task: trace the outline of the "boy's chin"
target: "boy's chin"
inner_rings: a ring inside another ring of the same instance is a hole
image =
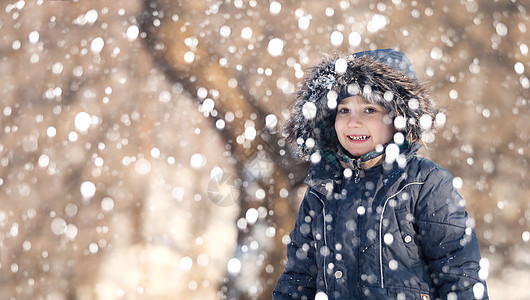
[[[366,151],[362,151],[358,150],[356,151],[350,150],[345,148],[348,154],[354,158],[359,158],[368,153],[372,151],[374,150]]]

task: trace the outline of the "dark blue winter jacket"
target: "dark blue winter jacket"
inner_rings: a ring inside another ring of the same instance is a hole
[[[366,170],[363,178],[346,177],[342,167],[324,158],[311,166],[306,182],[308,187],[287,247],[287,261],[285,269],[273,293],[275,299],[314,299],[317,293],[327,299],[473,299],[487,299],[486,284],[478,276],[480,255],[472,223],[465,210],[465,202],[453,186],[453,179],[450,173],[430,160],[416,156],[418,144],[404,150],[406,164],[403,169],[395,163],[391,166],[381,165]]]

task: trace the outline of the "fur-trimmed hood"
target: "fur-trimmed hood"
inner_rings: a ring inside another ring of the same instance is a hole
[[[435,120],[439,111],[432,102],[426,89],[418,80],[408,58],[400,51],[389,49],[384,49],[345,55],[337,54],[326,58],[309,70],[297,94],[291,117],[283,127],[288,141],[296,145],[299,155],[306,159],[313,153],[317,151],[337,151],[339,144],[334,127],[337,105],[344,98],[355,95],[360,95],[372,102],[381,105],[387,109],[396,126],[396,130],[402,132],[407,143],[428,142],[432,137]]]

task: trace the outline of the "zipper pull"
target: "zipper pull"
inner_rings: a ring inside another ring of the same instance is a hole
[[[358,168],[356,168],[355,171],[355,183],[359,183],[360,179],[360,178],[364,178],[365,176],[365,174],[364,169]]]
[[[360,162],[360,158],[356,160],[354,160],[354,164],[355,168],[354,167],[355,175],[355,183],[359,183],[362,169],[361,170]]]

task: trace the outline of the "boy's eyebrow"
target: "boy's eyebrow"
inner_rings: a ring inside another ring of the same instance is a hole
[[[372,102],[371,103],[368,99],[364,98],[361,98],[362,102],[365,104],[376,104]]]
[[[382,104],[374,102],[371,102],[367,100],[365,100],[364,99],[363,104],[372,105],[374,105],[382,107],[384,107]]]
[[[378,103],[376,103],[372,102],[367,99],[363,97],[360,97],[361,101],[360,104],[369,105],[377,105],[383,107],[385,107],[384,106]],[[337,106],[337,107],[343,105],[347,105],[347,103],[352,101],[354,101],[350,99],[346,100],[348,98],[344,98],[344,99],[338,101],[340,101]]]

